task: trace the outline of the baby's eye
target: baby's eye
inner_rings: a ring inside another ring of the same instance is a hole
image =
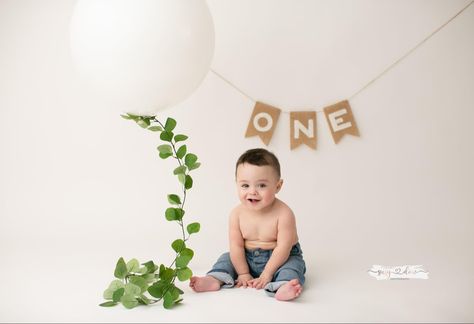
[[[266,184],[259,184],[258,187],[261,188],[265,188],[266,186]]]
[[[244,184],[240,187],[244,188],[248,188],[250,186],[248,184]]]

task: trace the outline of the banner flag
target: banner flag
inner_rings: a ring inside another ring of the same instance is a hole
[[[333,105],[324,108],[323,110],[330,128],[334,142],[337,144],[340,140],[345,134],[350,134],[356,136],[360,136],[357,126],[355,122],[349,102],[346,100]]]
[[[316,140],[317,142],[316,133],[317,130],[316,125],[316,111],[300,111],[298,112],[290,112],[290,146],[291,150],[295,149],[302,144],[305,144],[314,150],[316,150]]]
[[[273,135],[278,119],[280,115],[281,111],[280,109],[260,102],[256,102],[255,106],[250,119],[248,125],[245,137],[259,136],[264,143],[267,147]]]

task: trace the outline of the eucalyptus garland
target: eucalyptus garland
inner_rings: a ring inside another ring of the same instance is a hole
[[[177,166],[173,171],[183,189],[181,194],[172,193],[167,195],[168,202],[171,206],[163,213],[167,221],[176,222],[180,227],[181,237],[171,242],[171,247],[175,254],[175,258],[169,266],[162,264],[158,266],[152,261],[141,263],[136,259],[132,259],[126,262],[121,256],[117,262],[114,273],[115,278],[104,292],[103,296],[106,301],[99,306],[108,307],[120,304],[129,309],[142,305],[148,305],[163,301],[164,308],[169,309],[183,300],[181,296],[184,292],[176,286],[175,281],[187,281],[192,277],[192,271],[188,265],[194,255],[194,251],[187,246],[187,242],[192,234],[199,232],[201,225],[197,222],[191,223],[185,226],[184,220],[187,191],[193,187],[193,181],[190,172],[198,168],[200,164],[196,155],[188,152],[187,146],[183,143],[189,138],[183,134],[173,134],[177,123],[174,119],[168,117],[164,125],[154,116],[140,116],[128,114],[121,116],[125,119],[134,121],[143,128],[153,132],[158,132],[163,143],[157,147],[160,158],[165,159],[172,157],[177,161]]]

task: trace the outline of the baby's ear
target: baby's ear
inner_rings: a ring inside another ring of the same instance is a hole
[[[279,192],[283,184],[283,179],[280,179],[277,184],[277,193]]]

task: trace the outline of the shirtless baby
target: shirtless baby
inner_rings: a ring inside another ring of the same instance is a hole
[[[245,152],[238,160],[236,164],[236,183],[240,204],[231,211],[229,222],[229,238],[230,252],[224,253],[204,277],[191,277],[190,286],[196,292],[216,291],[223,287],[227,288],[236,287],[263,289],[271,296],[275,296],[277,300],[293,300],[301,294],[306,268],[298,238],[294,214],[289,207],[275,196],[282,187],[283,181],[280,177],[280,163],[274,154],[264,149],[253,149]]]

